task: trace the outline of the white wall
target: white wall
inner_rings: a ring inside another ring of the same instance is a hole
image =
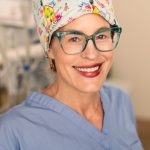
[[[34,22],[31,9],[32,7],[31,3],[33,2],[30,0],[0,0],[0,26],[1,24],[10,25],[8,26],[12,25],[21,27],[24,26],[25,21],[27,21],[27,25],[32,28],[34,26]]]
[[[113,73],[114,77],[121,79],[124,81],[128,81],[128,82],[132,88],[132,95],[133,103],[137,117],[150,120],[150,1],[148,0],[114,0],[115,12],[120,24],[123,28],[123,33],[118,47],[116,51],[116,59],[114,64]]]

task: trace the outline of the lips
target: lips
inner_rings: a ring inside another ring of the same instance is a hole
[[[97,67],[85,68],[81,67],[83,68],[80,67],[76,67],[75,69],[81,72],[94,72],[98,70],[99,68],[99,66],[95,66]]]
[[[99,75],[101,71],[101,68],[102,64],[94,64],[94,65],[80,66],[74,66],[73,68],[77,70],[82,76],[89,78],[93,78]]]

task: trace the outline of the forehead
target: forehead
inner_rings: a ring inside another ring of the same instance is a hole
[[[110,25],[104,18],[99,15],[95,14],[86,14],[82,16],[81,16],[70,23],[59,29],[59,31],[63,31],[74,30],[83,32],[90,35],[91,34],[101,28],[106,27],[110,27]]]

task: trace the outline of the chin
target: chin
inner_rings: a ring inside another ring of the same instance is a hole
[[[96,93],[100,91],[100,90],[103,85],[96,85],[98,86],[94,85],[87,85],[87,86],[79,88],[78,86],[78,90],[84,93],[88,93],[88,94],[92,93]]]

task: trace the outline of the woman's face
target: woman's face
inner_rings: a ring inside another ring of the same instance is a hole
[[[106,78],[112,64],[114,55],[113,51],[105,52],[101,52],[95,49],[93,42],[90,39],[86,48],[82,53],[73,55],[68,55],[63,51],[57,38],[55,37],[54,37],[48,53],[50,57],[54,59],[55,61],[57,72],[57,82],[58,86],[71,90],[78,90],[76,91],[87,93],[92,92],[98,92],[99,90],[102,86]],[[87,35],[91,35],[97,31],[99,29],[105,27],[110,27],[109,23],[102,18],[101,16],[94,14],[86,14],[75,20],[69,24],[68,24],[60,29],[60,31],[66,31],[73,30],[82,32],[86,34]]]

